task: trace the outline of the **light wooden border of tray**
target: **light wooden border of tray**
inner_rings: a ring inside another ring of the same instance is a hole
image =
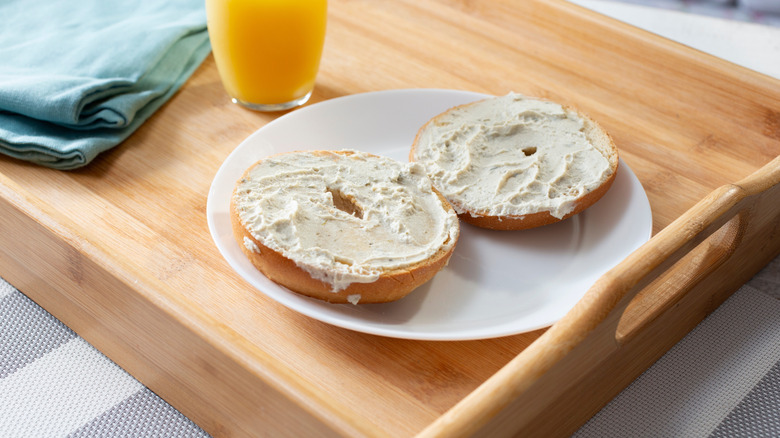
[[[737,183],[719,187],[598,280],[572,310],[503,368],[422,432],[418,437],[505,436],[557,436],[571,433],[614,395],[615,389],[627,386],[629,376],[618,369],[633,355],[632,363],[648,366],[686,333],[741,285],[739,272],[755,272],[780,253],[780,156]],[[600,376],[613,376],[604,381]]]

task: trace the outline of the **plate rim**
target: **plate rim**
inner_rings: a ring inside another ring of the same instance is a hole
[[[426,94],[442,94],[450,96],[457,94],[475,101],[492,95],[472,91],[440,88],[404,88],[357,93],[326,100],[297,109],[281,116],[262,126],[246,137],[228,154],[215,173],[211,183],[207,197],[206,215],[210,234],[220,254],[234,272],[240,276],[255,291],[300,314],[331,325],[355,331],[369,334],[402,339],[440,341],[458,341],[496,338],[525,333],[550,326],[568,313],[571,307],[554,320],[521,329],[487,330],[481,329],[476,331],[472,329],[465,332],[435,331],[428,330],[418,331],[401,329],[405,325],[393,324],[378,325],[375,321],[361,322],[352,318],[338,318],[336,314],[312,312],[295,304],[298,300],[310,301],[315,299],[302,296],[279,285],[275,285],[285,293],[284,298],[277,294],[262,289],[243,274],[243,270],[229,257],[225,253],[221,244],[220,233],[215,222],[214,215],[217,199],[221,196],[218,181],[232,163],[235,157],[251,145],[256,137],[261,137],[265,131],[292,118],[300,117],[314,111],[325,111],[332,105],[347,104],[354,100],[371,99],[381,95]],[[641,205],[648,212],[643,217],[646,223],[640,227],[647,230],[647,236],[640,236],[643,246],[652,236],[652,212],[646,192],[633,170],[619,157],[621,171],[628,173],[629,183],[638,185],[638,190],[643,196]],[[586,290],[575,303],[580,301],[588,291]],[[263,274],[257,271],[266,281],[271,282]],[[501,327],[507,324],[501,324],[493,328]],[[245,167],[249,167],[253,163],[248,163]]]

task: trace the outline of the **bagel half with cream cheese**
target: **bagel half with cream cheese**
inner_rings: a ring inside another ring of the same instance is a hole
[[[504,96],[485,99],[453,108],[431,119],[418,131],[410,152],[410,160],[423,165],[437,190],[447,198],[463,221],[484,228],[503,230],[528,229],[560,221],[579,213],[592,205],[606,193],[615,179],[618,167],[618,151],[611,137],[593,120],[580,112],[553,102],[510,93]]]
[[[455,247],[459,233],[458,218],[451,206],[433,187],[422,166],[362,152],[344,151],[304,151],[278,154],[261,160],[250,167],[237,183],[232,196],[230,211],[234,235],[242,250],[256,268],[273,281],[297,293],[335,303],[380,303],[399,299],[429,280],[446,265]]]

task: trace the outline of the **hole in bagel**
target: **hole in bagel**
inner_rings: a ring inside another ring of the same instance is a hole
[[[522,149],[522,153],[523,152],[525,156],[529,156],[535,154],[537,150],[537,147],[532,146],[530,147],[526,147]]]
[[[327,188],[327,191],[331,194],[335,208],[352,215],[360,219],[363,219],[363,213],[362,209],[355,201],[353,197],[347,195],[336,189]]]

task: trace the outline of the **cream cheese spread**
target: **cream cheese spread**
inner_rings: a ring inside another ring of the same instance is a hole
[[[470,212],[483,216],[520,216],[548,210],[552,216],[560,219],[573,210],[577,199],[601,185],[612,172],[608,159],[591,142],[585,134],[585,121],[574,111],[566,109],[557,103],[528,98],[511,92],[504,96],[488,99],[450,111],[428,124],[419,134],[414,151],[414,160],[422,164],[438,189],[451,203],[458,213]]]
[[[339,154],[327,152],[299,152],[277,155],[265,159],[251,169],[237,184],[234,201],[240,221],[255,239],[294,262],[314,278],[330,284],[335,293],[356,282],[375,282],[383,272],[412,266],[429,258],[442,249],[448,249],[456,242],[459,230],[458,220],[453,211],[444,208],[422,166],[415,163],[405,163],[356,151],[343,151]],[[358,301],[358,295],[349,301]]]
[[[244,237],[243,241],[245,248],[251,252],[256,253],[260,253],[260,250],[258,246],[252,240],[247,237]]]

